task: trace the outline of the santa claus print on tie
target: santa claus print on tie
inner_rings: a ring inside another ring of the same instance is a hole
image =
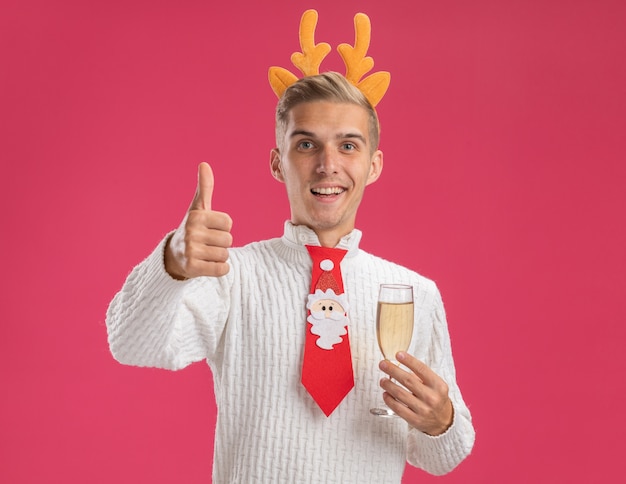
[[[311,325],[310,332],[317,336],[316,345],[321,348],[327,350],[332,350],[334,345],[343,342],[342,336],[347,334],[347,326],[349,322],[347,313],[348,309],[348,301],[344,294],[337,295],[333,289],[329,288],[325,292],[320,289],[316,289],[315,293],[308,296],[307,308],[310,312],[307,320]]]

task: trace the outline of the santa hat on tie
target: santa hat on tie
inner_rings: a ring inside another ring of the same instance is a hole
[[[323,259],[320,263],[320,268],[322,271],[315,286],[315,293],[308,296],[307,309],[308,309],[317,301],[324,299],[333,300],[340,304],[346,314],[348,310],[348,303],[346,295],[340,292],[341,289],[332,271],[336,267],[333,261],[329,259]]]
[[[334,276],[331,271],[334,269],[334,262],[329,259],[325,259],[320,262],[320,267],[323,271],[318,280],[315,288],[325,292],[328,289],[332,289],[336,295],[340,292],[339,286]]]

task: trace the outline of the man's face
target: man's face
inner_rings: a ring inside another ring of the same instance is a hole
[[[354,228],[357,210],[363,195],[365,187],[378,178],[382,169],[382,151],[372,151],[368,131],[368,113],[363,107],[351,104],[322,101],[298,104],[290,111],[284,137],[280,147],[271,151],[271,169],[276,178],[285,183],[291,210],[291,220],[294,224],[307,226],[314,230],[323,246],[334,246],[340,239]]]

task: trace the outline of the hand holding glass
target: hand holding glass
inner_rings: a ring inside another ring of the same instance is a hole
[[[397,284],[381,284],[378,301],[376,327],[378,342],[382,353],[385,358],[396,363],[396,353],[400,351],[407,351],[411,342],[414,323],[414,313],[413,290],[412,286]],[[370,413],[377,416],[393,417],[397,415],[383,403],[380,407],[370,409]]]

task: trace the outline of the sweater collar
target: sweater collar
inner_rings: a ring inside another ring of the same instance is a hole
[[[284,225],[284,233],[282,239],[285,244],[302,248],[302,250],[306,250],[304,246],[309,245],[319,246],[321,245],[317,236],[313,230],[306,226],[302,225],[294,225],[291,221],[286,221]],[[357,229],[353,229],[350,233],[341,238],[336,247],[348,251],[345,257],[351,257],[357,254],[359,247],[359,243],[363,233]]]

